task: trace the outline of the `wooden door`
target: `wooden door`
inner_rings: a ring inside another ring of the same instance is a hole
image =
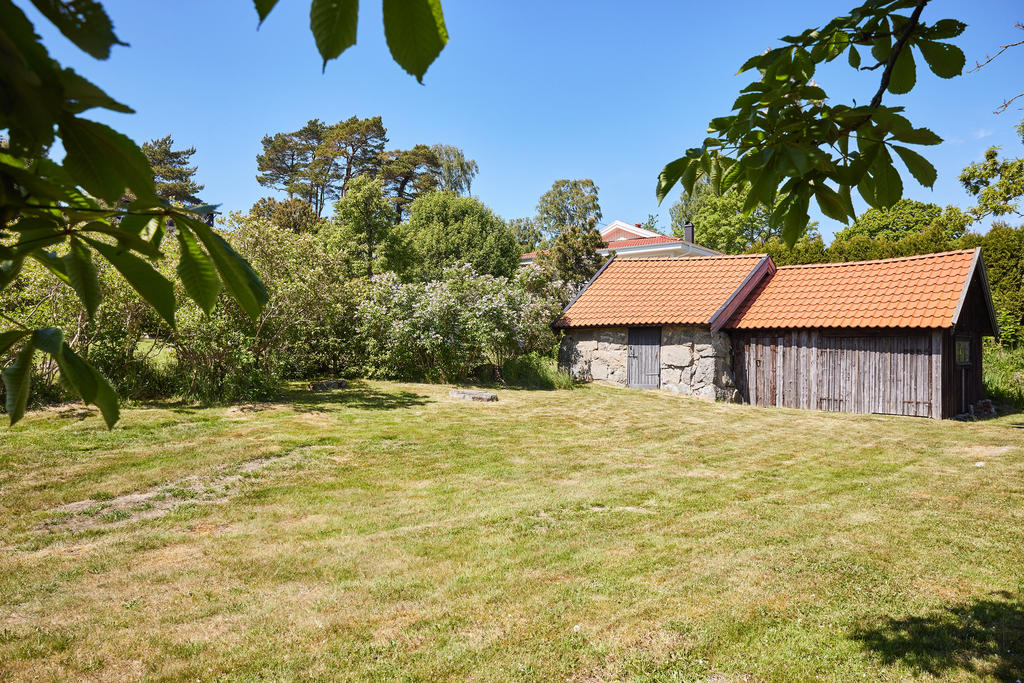
[[[661,327],[646,327],[644,328],[630,328],[628,332],[628,349],[627,370],[628,386],[640,388],[658,388],[660,384],[660,361]]]

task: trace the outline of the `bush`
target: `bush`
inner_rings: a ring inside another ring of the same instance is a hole
[[[507,385],[531,389],[571,389],[575,386],[572,378],[566,373],[557,369],[557,362],[554,358],[535,352],[510,359],[501,367],[502,377]]]
[[[1010,348],[1000,346],[994,342],[985,343],[983,354],[983,382],[986,396],[996,402],[1015,406],[1020,409],[1024,409],[1024,347]]]
[[[397,379],[421,379],[450,382],[470,377],[477,366],[488,364],[500,367],[517,355],[551,348],[553,337],[548,325],[557,313],[557,302],[528,291],[521,280],[477,274],[466,263],[446,270],[440,280],[423,283],[402,283],[394,273],[388,273],[364,282],[362,300],[357,310],[365,373],[370,376]]]
[[[181,297],[183,304],[178,311],[178,328],[173,335],[177,359],[176,385],[179,395],[208,402],[268,400],[278,394],[282,379],[344,374],[354,362],[354,308],[351,283],[339,275],[341,256],[326,249],[316,237],[279,228],[264,220],[233,214],[230,220],[233,229],[227,236],[233,247],[249,261],[266,286],[270,301],[255,323],[229,298],[223,295],[211,315],[205,315],[191,301]]]
[[[267,288],[269,302],[257,320],[251,320],[230,297],[222,295],[211,314],[205,314],[176,283],[176,328],[169,328],[118,273],[100,263],[104,302],[90,320],[70,287],[46,277],[40,265],[30,262],[0,297],[0,307],[33,326],[57,326],[64,330],[69,343],[109,378],[124,399],[149,400],[174,396],[211,403],[268,400],[278,395],[282,380],[359,375],[448,382],[465,379],[482,367],[500,368],[513,358],[533,352],[550,353],[554,338],[548,326],[558,311],[557,297],[527,269],[509,278],[478,274],[466,264],[447,269],[438,281],[402,283],[394,272],[358,281],[346,278],[346,256],[321,237],[279,228],[262,219],[234,214],[224,237],[248,260]],[[72,399],[59,384],[55,364],[40,359],[33,381],[33,404]],[[175,241],[168,241],[169,256],[154,265],[173,280]],[[530,382],[556,382],[536,369]]]

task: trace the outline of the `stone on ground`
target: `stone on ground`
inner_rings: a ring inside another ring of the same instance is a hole
[[[499,400],[496,393],[477,390],[453,389],[449,393],[449,397],[463,400],[485,402],[491,402]]]
[[[314,382],[309,384],[309,390],[314,391],[326,391],[344,389],[348,387],[348,383],[344,380],[327,380]]]

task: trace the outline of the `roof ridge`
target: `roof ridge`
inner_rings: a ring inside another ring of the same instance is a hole
[[[733,259],[761,259],[769,255],[767,254],[723,254],[719,255],[699,256],[675,257],[670,256],[648,257],[639,256],[633,257],[620,255],[615,259],[619,262],[626,261],[632,262],[645,261],[649,262],[658,261],[703,261]]]
[[[778,270],[822,268],[865,265],[918,260],[933,258],[945,257],[970,253],[973,254],[976,248],[971,248],[967,249],[955,250],[908,256],[858,261],[831,262],[811,264],[803,264],[779,266]]]

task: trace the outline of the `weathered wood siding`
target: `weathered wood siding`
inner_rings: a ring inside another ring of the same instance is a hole
[[[942,418],[943,334],[938,331],[909,332],[905,331],[788,330],[766,331],[732,332],[734,372],[742,400],[757,405],[862,413],[879,413]]]

